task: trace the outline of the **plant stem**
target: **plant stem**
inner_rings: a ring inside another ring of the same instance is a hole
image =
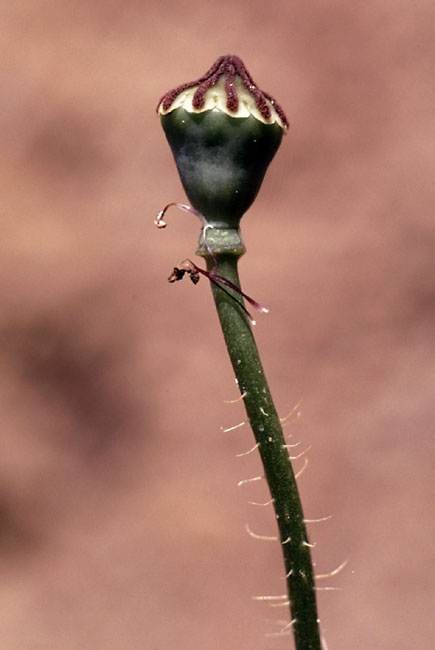
[[[321,650],[312,562],[302,507],[280,420],[275,408],[248,319],[237,303],[242,297],[227,289],[237,299],[233,299],[219,287],[210,283],[226,344],[240,391],[244,395],[244,404],[259,449],[277,520],[286,573],[293,633],[297,650]],[[220,253],[214,248],[217,264],[203,249],[197,252],[206,258],[209,269],[226,278],[240,288],[237,266],[240,253],[235,251]]]

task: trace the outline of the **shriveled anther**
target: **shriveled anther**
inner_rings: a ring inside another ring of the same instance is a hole
[[[186,260],[178,267],[174,267],[173,271],[167,280],[171,283],[182,280],[186,272],[190,277],[192,283],[196,285],[199,281],[200,277],[198,268],[190,260]]]
[[[168,278],[168,282],[171,283],[181,280],[184,276],[186,272],[186,270],[178,268],[179,267],[174,267],[173,271],[169,277]]]
[[[263,91],[256,85],[241,59],[234,55],[226,55],[220,57],[204,75],[193,81],[181,84],[163,95],[158,104],[157,109],[161,108],[164,112],[168,111],[179,94],[190,88],[197,87],[192,99],[192,106],[199,111],[205,106],[205,95],[208,90],[216,85],[220,78],[224,76],[224,85],[226,96],[226,108],[231,113],[236,113],[239,107],[239,98],[235,82],[237,76],[240,80],[247,92],[254,98],[258,111],[265,120],[270,120],[272,113],[270,106],[271,103],[286,129],[289,125],[288,120],[282,108],[270,94]]]

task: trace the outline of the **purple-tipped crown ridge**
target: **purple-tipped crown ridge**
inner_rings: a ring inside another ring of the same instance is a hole
[[[254,97],[257,108],[262,117],[266,120],[271,119],[271,111],[268,101],[272,104],[283,124],[287,129],[289,124],[284,111],[275,99],[269,94],[263,91],[256,85],[241,59],[234,55],[226,55],[220,57],[202,77],[191,82],[184,83],[164,94],[158,104],[157,111],[161,105],[164,112],[168,111],[178,95],[186,89],[198,86],[192,100],[192,106],[200,111],[205,105],[205,94],[211,87],[215,86],[221,76],[225,75],[225,90],[227,98],[226,106],[229,112],[237,112],[239,105],[239,99],[234,82],[236,75],[240,78],[247,91]]]

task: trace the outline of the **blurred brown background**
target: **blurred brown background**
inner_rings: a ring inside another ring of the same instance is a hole
[[[281,649],[292,647],[291,637],[269,638],[288,614],[252,600],[251,595],[283,593],[280,550],[276,544],[250,539],[243,528],[247,522],[256,533],[273,535],[273,512],[246,503],[267,498],[266,485],[235,486],[260,471],[256,457],[234,458],[253,444],[247,426],[226,434],[220,430],[243,420],[242,405],[223,402],[238,397],[206,282],[168,285],[165,279],[174,265],[195,252],[198,223],[184,213],[169,213],[167,231],[155,230],[152,219],[166,202],[185,199],[170,153],[154,111],[161,93],[204,72],[221,53],[241,55],[256,81],[284,105],[292,125],[255,204],[243,221],[248,252],[241,266],[246,291],[270,308],[270,315],[258,318],[256,334],[280,413],[287,414],[303,395],[301,414],[286,430],[305,446],[312,444],[309,467],[299,481],[308,518],[333,514],[333,519],[310,527],[318,571],[327,573],[348,557],[348,568],[326,583],[342,590],[319,593],[320,615],[329,650],[433,648],[433,473],[435,296],[434,289],[434,5],[432,1],[303,2],[204,2],[19,0],[2,4],[1,125],[1,350],[0,559],[1,647],[8,650]]]

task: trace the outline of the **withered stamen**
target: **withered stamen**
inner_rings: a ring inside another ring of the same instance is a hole
[[[186,259],[181,263],[179,267],[174,267],[173,271],[167,280],[171,283],[181,280],[187,272],[191,280],[196,285],[199,281],[201,273],[225,293],[240,306],[249,319],[253,326],[256,322],[244,305],[225,289],[226,286],[236,292],[244,298],[257,310],[264,313],[268,313],[268,309],[262,306],[256,301],[246,294],[238,287],[226,278],[212,271],[208,271],[199,267],[193,263],[190,259]]]

